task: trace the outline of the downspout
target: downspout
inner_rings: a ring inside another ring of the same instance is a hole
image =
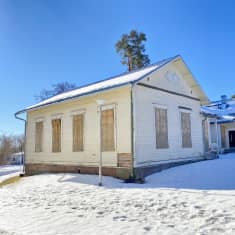
[[[135,84],[131,83],[131,92],[130,90],[131,96],[131,150],[132,154],[131,171],[131,178],[135,178],[134,165],[134,160],[135,150],[134,152],[135,147],[133,146],[135,146],[134,141],[134,116],[133,112],[134,113],[133,94],[133,89],[134,85]]]
[[[23,151],[24,149],[23,162],[23,174],[25,174],[25,167],[26,151],[26,129],[27,121],[24,119],[20,117],[17,116],[21,114],[25,111],[20,111],[14,114],[15,118],[24,122],[24,146]]]

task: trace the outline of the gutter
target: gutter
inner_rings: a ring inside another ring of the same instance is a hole
[[[25,112],[24,111],[20,111],[18,112],[17,112],[14,114],[15,118],[24,122],[24,146],[23,151],[24,149],[23,162],[23,176],[25,173],[25,167],[26,151],[26,131],[27,121],[24,119],[20,117],[17,116],[21,114]]]

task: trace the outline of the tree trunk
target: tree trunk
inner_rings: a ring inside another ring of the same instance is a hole
[[[132,70],[131,57],[128,57],[128,71],[130,72]]]

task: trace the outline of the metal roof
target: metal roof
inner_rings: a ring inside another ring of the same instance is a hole
[[[112,77],[99,81],[83,86],[74,89],[54,96],[28,107],[21,111],[17,112],[17,114],[25,112],[25,111],[49,105],[71,99],[77,98],[86,95],[94,93],[103,91],[109,89],[122,86],[129,84],[134,83],[149,75],[168,63],[176,59],[177,58],[182,58],[178,55],[176,55],[176,56],[165,59],[153,64],[140,69],[129,72],[126,72],[116,76]]]

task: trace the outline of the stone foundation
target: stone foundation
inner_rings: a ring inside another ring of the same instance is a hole
[[[36,163],[34,164],[26,164],[25,167],[25,174],[29,176],[29,175],[33,175],[43,173],[70,173],[91,174],[98,174],[98,167],[90,166],[71,165],[67,165],[49,164]],[[107,176],[111,176],[122,179],[127,179],[130,177],[131,173],[131,169],[126,167],[102,167],[102,175]]]
[[[187,164],[188,164],[205,160],[204,158],[200,158],[202,159],[187,160],[183,160],[175,162],[161,163],[157,163],[159,164],[149,166],[141,167],[134,168],[134,174],[136,179],[143,179],[147,176],[157,172],[159,172],[166,169],[182,165]]]

